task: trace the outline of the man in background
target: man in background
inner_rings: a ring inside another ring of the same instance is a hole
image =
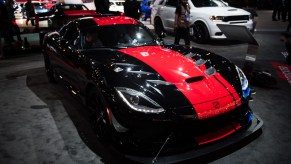
[[[94,0],[94,3],[96,8],[96,12],[98,13],[105,14],[109,13],[109,0]]]
[[[139,20],[141,13],[141,7],[140,2],[138,2],[135,0],[126,0],[124,4],[124,10],[125,16],[126,16]]]

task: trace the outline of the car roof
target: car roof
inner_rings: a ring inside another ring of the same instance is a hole
[[[108,25],[125,24],[139,24],[137,23],[139,22],[134,19],[129,17],[119,16],[107,16],[103,17],[95,17],[91,19],[96,22],[99,26]]]
[[[74,21],[77,22],[79,29],[83,32],[87,31],[89,29],[94,28],[97,26],[115,25],[122,24],[126,24],[130,25],[131,24],[135,25],[140,23],[134,19],[129,17],[119,16],[98,16],[96,17],[86,17],[80,18]]]

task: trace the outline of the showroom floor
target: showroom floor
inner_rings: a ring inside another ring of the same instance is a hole
[[[12,54],[5,59],[0,59],[0,164],[34,163],[130,163],[123,158],[112,148],[108,145],[101,144],[97,141],[89,123],[87,120],[88,116],[83,107],[63,86],[50,84],[47,80],[44,69],[43,58],[41,52],[35,52],[23,54]],[[271,73],[276,80],[277,84],[269,87],[253,86],[257,93],[253,97],[254,101],[250,102],[251,109],[263,119],[264,123],[261,133],[254,137],[246,141],[239,143],[233,147],[216,152],[210,155],[195,160],[204,163],[291,163],[291,156],[289,150],[291,144],[291,66],[285,65],[285,61],[281,52],[286,50],[280,39],[281,32],[285,30],[286,22],[272,22],[270,17],[271,11],[258,11],[259,16],[257,30],[254,36],[260,45],[255,65],[255,70],[266,71]],[[245,55],[247,51],[247,45],[236,41],[213,41],[208,44],[202,45],[191,42],[192,46],[208,49],[229,59],[239,66],[243,66]],[[26,35],[32,44],[38,44],[37,35],[29,34]],[[166,43],[173,43],[173,36],[170,35],[164,39]],[[196,161],[187,161],[184,163],[193,163]],[[268,80],[260,84],[268,84]]]

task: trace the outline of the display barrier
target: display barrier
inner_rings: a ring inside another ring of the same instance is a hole
[[[255,38],[253,36],[251,32],[245,26],[229,25],[221,24],[216,25],[219,27],[219,28],[227,38],[228,39],[232,40],[236,40],[241,41],[245,43],[248,43],[247,54],[246,54],[243,68],[242,68],[245,74],[249,80],[250,80],[253,75],[254,65],[258,52],[259,45]]]
[[[245,26],[233,25],[218,24],[219,29],[223,32],[227,39],[241,41],[248,44],[247,52],[245,58],[244,64],[242,69],[244,72],[249,81],[253,84],[258,85],[265,87],[276,87],[277,82],[275,78],[269,73],[264,71],[260,71],[254,72],[254,67],[258,52],[259,45],[255,38],[254,39],[253,35]]]

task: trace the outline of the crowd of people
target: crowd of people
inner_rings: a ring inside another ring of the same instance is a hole
[[[291,4],[290,0],[273,0],[272,2],[273,10],[272,19],[273,21],[277,21],[282,19],[283,23],[284,22],[287,20],[287,16],[289,17],[290,12],[291,8]]]
[[[17,43],[18,44],[23,44],[23,39],[22,41],[20,29],[16,22],[15,12],[18,8],[18,5],[15,5],[15,1],[13,0],[9,0],[3,1],[5,0],[0,0],[0,38],[4,38],[4,41],[5,45],[14,47],[13,46],[13,44]],[[34,23],[35,17],[35,11],[34,6],[31,1],[32,0],[27,0],[27,2],[23,5],[22,10],[22,12],[25,11],[27,20],[26,19],[26,24],[27,26],[30,20],[33,26],[35,26],[35,21]],[[2,43],[2,39],[0,39],[0,58],[3,58],[3,48],[4,44]],[[14,34],[17,38],[17,41],[15,40],[14,39]]]

